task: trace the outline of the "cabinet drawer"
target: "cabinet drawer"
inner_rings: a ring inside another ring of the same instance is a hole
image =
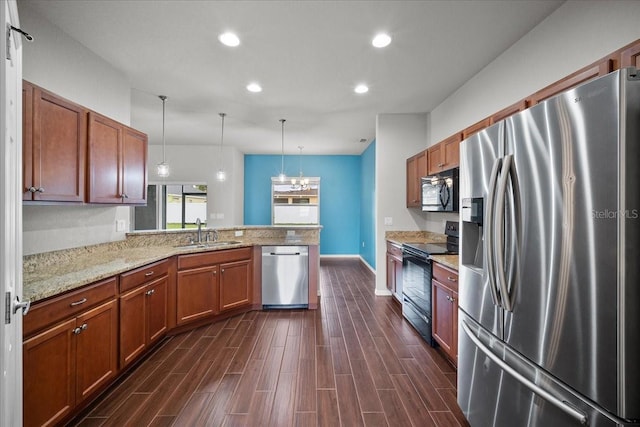
[[[152,280],[154,280],[168,273],[169,265],[170,261],[168,259],[147,265],[120,275],[120,292],[124,292],[134,288]]]
[[[228,262],[251,259],[252,251],[251,246],[246,248],[231,249],[225,250],[220,250],[195,254],[181,255],[178,258],[178,269],[180,270],[213,265]]]
[[[391,242],[387,241],[387,252],[392,255],[396,257],[401,259],[402,257],[402,250],[401,246],[398,246],[398,245]]]
[[[47,326],[83,311],[103,301],[115,297],[117,290],[117,277],[112,277],[77,290],[34,305],[23,320],[23,336],[27,336]]]
[[[454,271],[435,262],[433,264],[433,278],[453,291],[458,293],[458,273]]]

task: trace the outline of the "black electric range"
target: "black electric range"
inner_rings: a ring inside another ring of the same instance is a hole
[[[402,295],[403,293],[402,311],[405,318],[419,333],[432,347],[435,343],[431,335],[431,324],[432,314],[431,293],[432,265],[429,255],[458,254],[458,222],[447,221],[445,228],[447,243],[403,243]]]

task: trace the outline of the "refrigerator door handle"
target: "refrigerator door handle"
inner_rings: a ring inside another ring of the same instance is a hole
[[[512,303],[509,297],[506,275],[505,259],[505,235],[504,231],[505,221],[505,205],[508,181],[511,174],[511,170],[513,159],[513,155],[507,155],[504,158],[500,180],[498,184],[497,195],[497,200],[495,208],[496,215],[494,224],[496,228],[495,235],[496,240],[495,245],[496,271],[495,273],[499,287],[501,304],[508,311],[513,311]]]
[[[490,176],[489,190],[487,197],[487,208],[485,224],[485,229],[487,253],[487,268],[489,285],[493,302],[496,306],[500,307],[501,305],[497,290],[495,270],[494,237],[493,227],[494,221],[494,210],[496,189],[498,178],[502,164],[502,158],[497,158],[494,163]]]
[[[532,392],[542,398],[548,401],[559,409],[567,414],[583,425],[587,425],[588,419],[585,414],[577,410],[566,402],[556,397],[525,377],[492,352],[470,329],[466,321],[462,320],[461,323],[463,329],[466,334],[476,346],[480,350],[504,371],[512,376],[526,387]]]

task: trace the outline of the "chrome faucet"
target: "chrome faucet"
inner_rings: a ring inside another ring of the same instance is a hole
[[[201,222],[200,218],[197,218],[196,220],[196,224],[198,228],[197,233],[197,243],[200,244],[202,243],[202,235]]]

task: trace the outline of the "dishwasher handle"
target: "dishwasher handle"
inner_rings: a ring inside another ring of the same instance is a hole
[[[272,252],[268,255],[277,256],[297,256],[302,254],[300,252],[290,253],[278,253]]]

